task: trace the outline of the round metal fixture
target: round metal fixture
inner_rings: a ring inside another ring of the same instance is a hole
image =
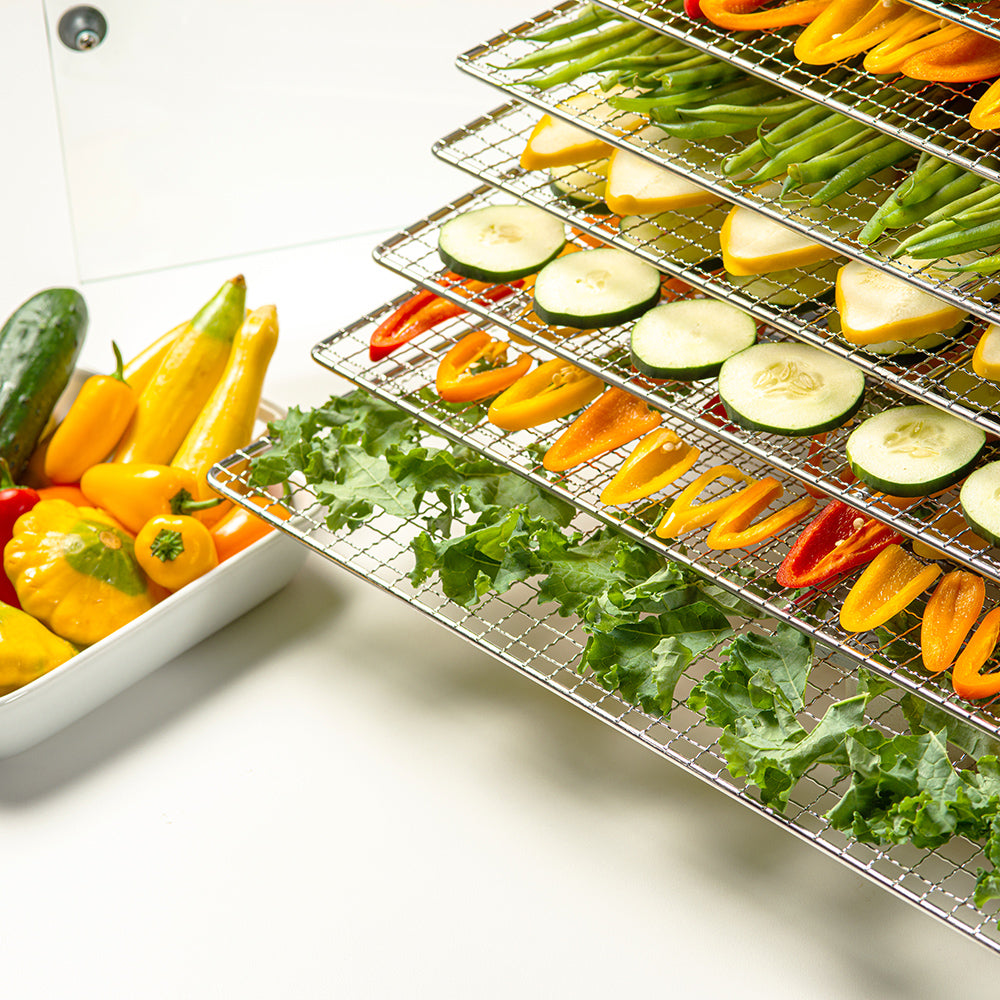
[[[58,23],[58,32],[60,39],[68,48],[79,51],[86,51],[95,47],[102,42],[107,32],[107,22],[103,14],[92,6],[78,6],[65,11]]]

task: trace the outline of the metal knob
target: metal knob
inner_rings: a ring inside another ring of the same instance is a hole
[[[79,51],[86,51],[95,47],[102,42],[107,32],[107,22],[103,14],[92,6],[79,6],[66,10],[58,22],[58,37],[68,48]]]

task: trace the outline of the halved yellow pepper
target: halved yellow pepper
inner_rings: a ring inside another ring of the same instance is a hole
[[[975,574],[964,570],[956,570],[948,573],[942,578],[928,602],[921,622],[921,654],[925,668],[932,674],[944,671],[951,665],[969,631],[981,613],[985,599],[985,585],[983,580]]]
[[[687,445],[669,428],[658,428],[643,437],[601,493],[601,502],[608,505],[623,505],[648,496],[666,487],[690,469],[700,454],[700,449]]]
[[[942,569],[936,564],[925,565],[897,545],[889,545],[875,558],[857,580],[845,599],[840,614],[840,625],[847,632],[864,632],[878,627],[903,610],[936,580]]]
[[[759,522],[751,523],[771,502],[783,495],[783,487],[772,477],[766,477],[749,485],[733,496],[716,521],[706,539],[706,544],[710,549],[723,550],[751,547],[791,526],[803,518],[814,508],[816,500],[811,497],[804,497],[790,504]]]
[[[850,58],[873,47],[891,34],[902,16],[910,9],[898,0],[835,0],[810,22],[798,36],[794,49],[795,57],[806,64],[831,64]]]
[[[981,130],[991,130],[1000,129],[1000,79],[997,79],[978,100],[969,115],[969,121],[973,128]]]
[[[729,493],[717,500],[698,504],[693,503],[707,486],[718,479],[728,478],[748,485],[755,481],[731,464],[722,464],[706,471],[681,491],[674,500],[655,531],[658,537],[669,539],[676,538],[685,533],[706,526],[716,520],[737,494]]]
[[[612,387],[607,390],[569,425],[543,456],[543,466],[550,471],[564,471],[626,443],[655,428],[662,421],[662,415],[649,407],[645,401],[620,388]]]
[[[925,48],[935,44],[934,40],[928,40],[929,36],[943,27],[947,27],[948,23],[933,14],[911,7],[907,13],[896,21],[890,34],[867,52],[863,65],[865,70],[876,75],[894,74],[899,73],[906,59]]]
[[[981,335],[972,357],[972,367],[974,372],[982,378],[994,381],[1000,381],[1000,325],[991,324]]]
[[[599,377],[590,374],[562,359],[554,359],[542,364],[516,382],[495,399],[488,409],[487,417],[490,422],[507,431],[523,430],[568,415],[596,398],[606,385]]]

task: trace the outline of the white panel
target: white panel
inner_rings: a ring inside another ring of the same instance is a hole
[[[499,102],[501,97],[455,70],[454,56],[519,19],[528,5],[485,0],[464,7],[460,19],[444,1],[374,0],[359,4],[297,0],[282,2],[214,0],[100,0],[110,28],[103,44],[87,52],[72,51],[57,41],[56,24],[68,4],[46,0],[71,204],[82,277],[92,279],[394,227],[411,221],[413,197],[407,170],[414,158],[427,158],[434,139]],[[452,169],[438,167],[439,186],[426,187],[426,205],[432,205],[463,189]]]

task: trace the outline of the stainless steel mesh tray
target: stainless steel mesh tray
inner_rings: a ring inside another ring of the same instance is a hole
[[[729,775],[713,729],[684,703],[693,684],[721,661],[719,648],[692,664],[678,685],[670,720],[640,712],[575,669],[586,638],[575,620],[558,616],[553,605],[540,603],[529,580],[468,610],[446,599],[433,581],[415,588],[407,577],[414,564],[409,542],[423,529],[422,517],[403,519],[378,512],[357,530],[330,532],[325,526],[322,508],[308,489],[299,486],[287,500],[283,511],[277,500],[260,513],[267,521],[339,566],[409,604],[439,624],[653,752],[679,766],[879,886],[991,950],[1000,951],[1000,935],[993,903],[980,910],[971,902],[976,872],[985,862],[978,844],[956,837],[940,848],[922,851],[910,846],[880,847],[860,843],[831,828],[824,816],[844,791],[831,768],[818,765],[794,786],[784,814],[762,805],[753,790]],[[853,667],[837,654],[818,656],[807,691],[803,723],[808,727],[849,690]],[[270,443],[264,439],[215,466],[210,477],[213,487],[233,501],[249,507],[248,496],[266,497],[249,486],[246,473],[249,459],[266,451]],[[881,696],[869,705],[871,723],[886,733],[901,731],[902,717],[891,694]],[[282,519],[293,507],[300,512],[290,522]],[[768,625],[741,628],[769,631]],[[436,513],[432,502],[423,516]]]
[[[979,10],[975,2],[948,2],[948,0],[905,0],[909,5],[926,11],[942,18],[962,24],[992,38],[1000,39],[1000,20]]]
[[[641,138],[632,124],[624,134],[614,131],[616,121],[627,122],[626,118],[601,102],[586,113],[562,103],[588,86],[586,80],[539,91],[521,82],[533,71],[508,69],[509,64],[536,47],[523,37],[548,21],[548,12],[461,55],[456,62],[461,70],[540,110],[569,121],[615,145],[642,155],[720,195],[728,201],[746,206],[776,220],[847,257],[864,261],[980,318],[1000,324],[1000,307],[992,300],[997,286],[992,279],[974,276],[960,284],[935,274],[930,263],[913,266],[889,256],[897,241],[885,236],[869,248],[859,243],[855,236],[902,175],[889,172],[884,183],[864,185],[842,196],[825,209],[814,209],[803,203],[764,197],[740,186],[720,172],[719,163],[745,145],[742,140],[726,137],[696,143],[678,141],[670,155]]]
[[[979,425],[988,433],[1000,435],[1000,387],[973,374],[969,360],[983,329],[982,323],[969,323],[946,347],[899,358],[883,358],[843,341],[828,325],[838,315],[829,295],[819,302],[802,294],[802,305],[789,301],[789,293],[815,279],[827,265],[816,265],[796,271],[785,287],[734,282],[721,267],[719,252],[720,209],[713,207],[692,208],[675,215],[677,226],[663,232],[673,244],[670,255],[653,240],[620,232],[618,216],[594,215],[555,194],[546,171],[525,171],[518,165],[519,155],[538,116],[520,103],[509,103],[448,135],[433,146],[437,157],[518,198],[551,212],[571,225],[610,244],[629,250],[663,270],[712,296],[732,302],[779,331],[840,356],[885,383]]]
[[[465,305],[473,312],[600,377],[639,396],[663,410],[822,491],[863,511],[875,508],[880,518],[911,537],[948,551],[949,557],[993,580],[1000,580],[1000,551],[983,547],[960,514],[957,486],[936,497],[916,500],[902,507],[891,505],[860,483],[848,484],[849,468],[843,449],[850,426],[829,433],[821,445],[817,439],[800,439],[746,431],[731,424],[719,406],[714,380],[692,383],[663,383],[654,387],[643,381],[631,368],[625,328],[614,327],[564,339],[551,339],[549,328],[528,316],[531,299],[521,292],[496,304],[477,304],[471,291],[462,296],[463,285],[441,282],[443,270],[436,248],[439,226],[458,213],[495,202],[502,196],[483,186],[379,245],[374,254],[378,262],[447,298]],[[910,401],[887,387],[871,384],[858,418]],[[1000,458],[1000,444],[988,445],[981,461]],[[785,335],[765,329],[761,339],[780,339]]]
[[[807,66],[796,59],[793,49],[799,28],[762,32],[732,32],[716,27],[710,22],[669,11],[655,1],[597,0],[603,7],[733,64],[758,77],[826,105],[869,126],[993,180],[1000,179],[1000,163],[995,156],[996,134],[972,129],[966,118],[987,84],[956,85],[926,84],[915,93],[899,87],[901,78],[876,77],[862,69],[859,60],[834,66]],[[875,95],[881,107],[858,97],[857,84],[874,80],[880,83]]]
[[[822,592],[811,590],[789,599],[774,582],[774,574],[798,531],[769,540],[748,553],[741,550],[722,552],[706,547],[702,531],[668,544],[654,534],[661,515],[660,500],[654,499],[618,509],[602,505],[598,496],[629,449],[622,449],[559,476],[543,470],[538,453],[556,437],[564,424],[508,435],[486,421],[479,410],[444,405],[432,387],[439,359],[456,338],[478,325],[475,318],[467,313],[426,333],[375,365],[369,361],[368,346],[372,330],[402,298],[328,338],[313,349],[313,356],[320,364],[420,419],[443,436],[473,448],[566,500],[599,521],[614,526],[641,543],[718,581],[720,585],[776,618],[813,635],[855,661],[991,735],[1000,735],[1000,698],[977,706],[957,699],[946,676],[928,677],[919,662],[919,615],[907,612],[889,630],[860,634],[844,633],[837,622],[837,610],[850,587],[850,579]],[[712,465],[728,461],[756,479],[775,473],[766,463],[717,438],[711,431],[675,427],[684,440],[702,450],[702,458],[676,488]],[[777,474],[786,491],[782,502],[802,494],[794,479]],[[1000,588],[988,583],[988,607],[1000,602]],[[718,484],[705,493],[709,499],[726,489]]]

